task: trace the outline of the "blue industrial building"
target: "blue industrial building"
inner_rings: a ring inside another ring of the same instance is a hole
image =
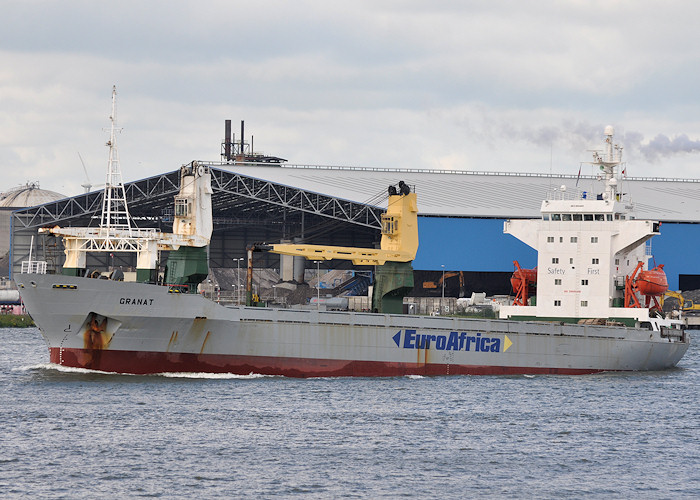
[[[603,188],[595,172],[573,175],[386,169],[286,166],[232,166],[239,173],[359,202],[373,198],[390,184],[402,180],[416,189],[418,197],[420,245],[413,269],[440,271],[444,265],[445,269],[481,272],[512,272],[514,259],[528,269],[537,265],[536,251],[509,235],[503,233],[503,221],[514,218],[539,218],[542,200],[553,193],[565,191],[591,197]],[[637,218],[662,221],[661,234],[650,241],[655,264],[664,264],[671,289],[700,289],[700,263],[686,250],[698,248],[700,238],[700,179],[629,178],[623,177],[620,181],[621,190],[630,194],[634,204]]]
[[[513,237],[503,234],[503,219],[454,218],[445,217],[419,217],[420,246],[416,259],[413,264],[415,270],[439,270],[443,264],[447,270],[478,271],[513,271],[513,261],[517,260],[523,267],[532,268],[537,265],[537,252]]]
[[[447,269],[470,271],[513,271],[513,260],[518,261],[523,268],[534,268],[537,264],[537,255],[536,251],[513,237],[503,234],[503,219],[450,218],[422,217],[418,219],[421,239],[419,250],[414,265],[415,270],[440,270],[442,264]],[[700,225],[685,223],[664,223],[661,228],[661,235],[652,239],[653,258],[655,263],[664,265],[670,289],[677,290],[682,289],[687,290],[700,288],[700,263],[683,249],[700,248]]]

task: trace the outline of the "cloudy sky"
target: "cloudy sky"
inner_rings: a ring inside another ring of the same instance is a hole
[[[263,1],[77,1],[0,1],[0,163],[3,173],[0,192],[30,181],[67,195],[80,194],[85,177],[78,153],[83,157],[92,184],[104,183],[112,84],[117,86],[118,145],[124,182],[164,172],[195,159],[218,161],[225,119],[231,119],[236,133],[241,119],[246,121],[246,137],[253,133],[255,149],[300,164],[491,171],[577,173],[580,162],[590,159],[589,149],[600,147],[604,125],[614,125],[632,176],[700,178],[700,2],[631,0],[509,1]]]

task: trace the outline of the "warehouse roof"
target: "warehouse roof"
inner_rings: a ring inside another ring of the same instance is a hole
[[[578,191],[592,193],[602,192],[602,183],[593,175],[578,175],[427,170],[388,169],[349,167],[333,167],[298,165],[270,165],[225,163],[215,167],[243,175],[361,203],[374,199],[390,185],[402,180],[415,188],[418,195],[420,214],[426,216],[474,217],[485,218],[526,218],[539,217],[541,203],[549,191],[565,186],[569,193]],[[636,208],[636,218],[660,220],[666,222],[700,222],[700,179],[679,179],[624,177],[619,181],[622,193],[629,193]]]

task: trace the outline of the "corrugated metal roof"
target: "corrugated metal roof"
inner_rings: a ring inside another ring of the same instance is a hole
[[[568,192],[587,191],[594,194],[602,191],[602,184],[592,175],[581,176],[573,175],[470,172],[429,170],[377,169],[346,167],[321,167],[292,165],[270,166],[243,164],[222,164],[219,168],[228,169],[246,176],[253,177],[356,202],[364,203],[385,192],[388,186],[402,180],[417,189],[420,215],[439,216],[493,218],[526,218],[539,217],[541,202],[552,189],[565,185]],[[700,179],[630,178],[621,179],[620,192],[629,193],[636,207],[636,218],[659,220],[666,222],[700,222]]]

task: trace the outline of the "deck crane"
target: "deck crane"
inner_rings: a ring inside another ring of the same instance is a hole
[[[99,227],[47,227],[38,229],[40,233],[63,237],[65,257],[62,274],[72,276],[87,276],[87,253],[136,253],[136,282],[156,282],[158,278],[158,253],[163,250],[170,251],[165,276],[166,282],[191,293],[196,291],[196,287],[208,274],[207,250],[213,229],[211,197],[211,172],[207,165],[194,161],[180,168],[180,190],[174,201],[173,233],[163,233],[153,228],[137,228],[129,212],[116,143],[117,124],[116,105],[117,87],[113,85],[110,137],[106,144],[109,149],[106,183],[102,197],[101,221]],[[121,271],[111,276],[123,275]]]
[[[381,217],[381,243],[379,249],[289,243],[273,244],[261,244],[249,245],[248,250],[247,303],[252,306],[252,251],[268,251],[273,253],[303,257],[308,260],[349,260],[358,265],[377,265],[372,303],[372,309],[379,312],[394,313],[402,313],[403,296],[414,287],[412,263],[418,250],[417,198],[408,185],[400,181],[397,186],[391,185],[388,189],[389,196],[387,210]]]

